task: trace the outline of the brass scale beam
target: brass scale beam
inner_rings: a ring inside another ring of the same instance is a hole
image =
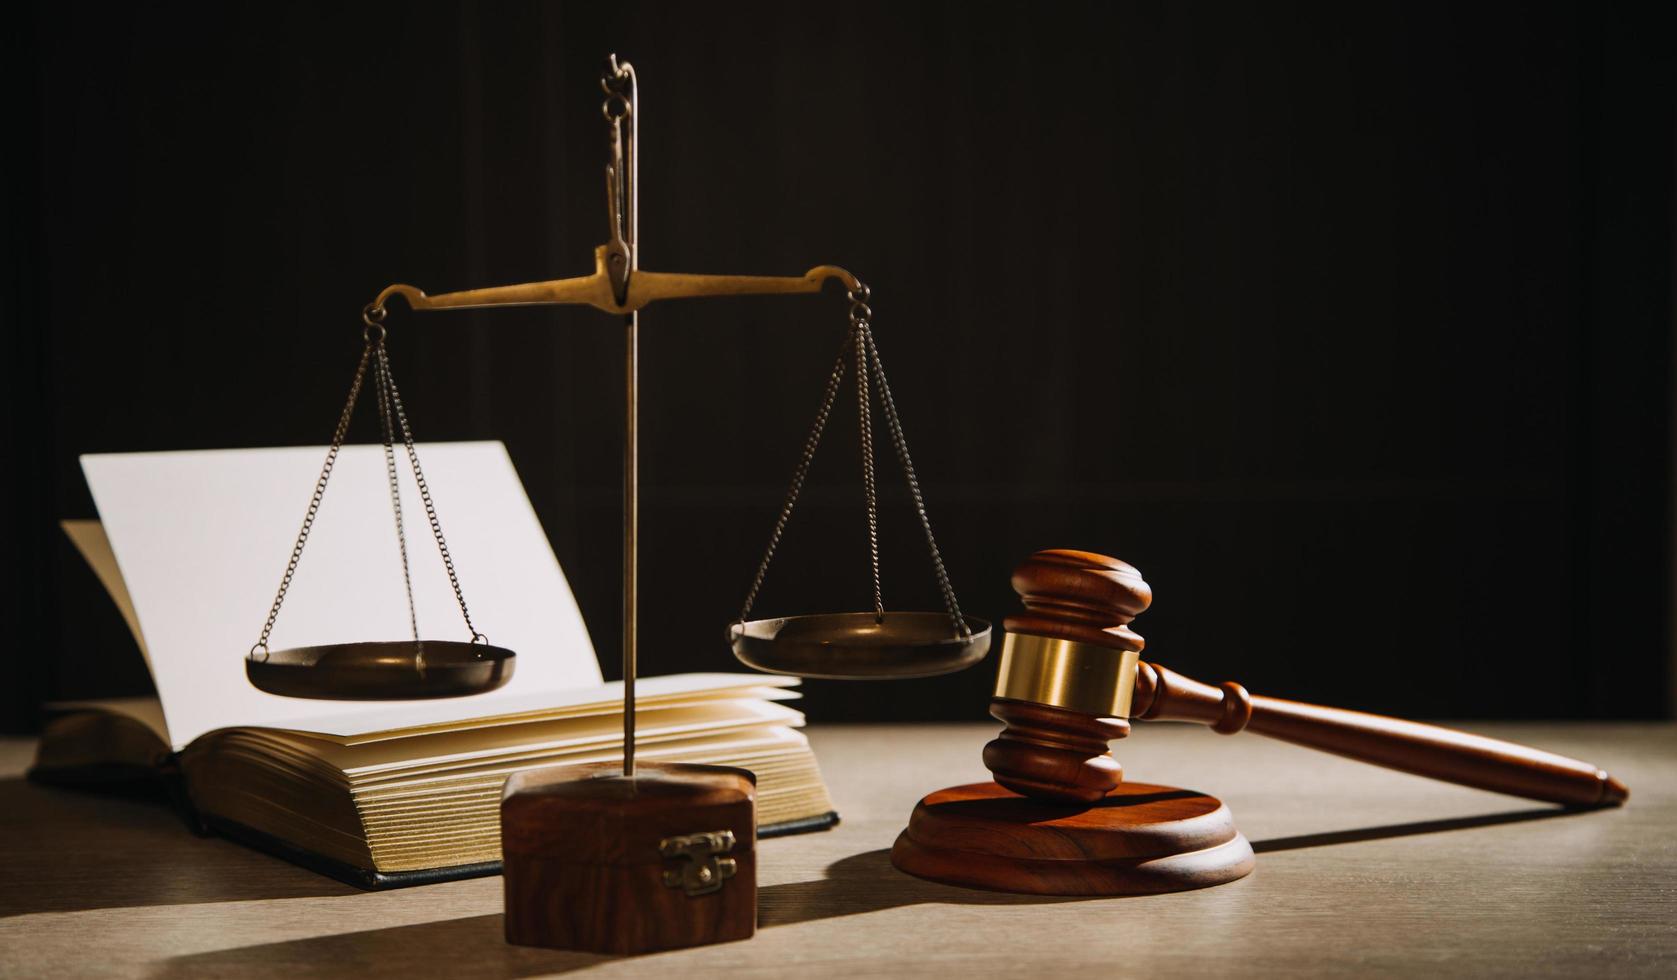
[[[608,205],[612,238],[595,249],[595,271],[587,276],[451,292],[433,296],[407,284],[392,284],[381,291],[365,313],[370,322],[382,323],[391,297],[400,296],[415,311],[539,305],[588,305],[605,312],[625,316],[625,397],[623,597],[623,775],[635,775],[635,689],[638,637],[638,310],[654,301],[732,295],[802,294],[819,292],[827,280],[837,280],[852,292],[861,286],[852,273],[833,265],[820,265],[799,276],[713,275],[646,271],[638,267],[637,129],[640,110],[634,66],[612,55],[601,83],[607,96],[602,110],[612,131],[611,161],[607,167]]]

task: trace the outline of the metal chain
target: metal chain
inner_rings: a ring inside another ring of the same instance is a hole
[[[370,361],[374,363],[374,377],[381,417],[384,449],[413,636],[418,641],[417,619],[405,538],[405,529],[393,448],[395,431],[398,426],[432,530],[463,618],[474,642],[488,640],[473,626],[458,577],[418,457],[416,447],[384,345],[383,310],[370,307],[364,311],[364,349],[298,535],[258,641],[248,653],[254,659],[260,650],[265,658],[270,637],[302,555],[347,431]]]
[[[381,422],[383,447],[408,608],[412,638],[417,642],[419,638],[416,609],[413,594],[409,561],[405,538],[405,530],[398,473],[393,449],[394,427],[392,419],[389,378],[384,358],[380,357],[375,367],[375,378]],[[383,351],[382,341],[378,348]]]
[[[884,612],[881,582],[878,531],[878,506],[873,447],[866,347],[862,339],[868,328],[867,286],[861,285],[857,292],[851,294],[852,306],[849,315],[850,331],[855,337],[856,377],[864,494],[866,499],[868,536],[876,623],[883,622]]]
[[[259,649],[267,656],[267,642],[274,627],[323,498],[324,492],[347,431],[348,425],[362,387],[368,363],[375,346],[371,331],[376,328],[382,341],[383,327],[370,322],[364,332],[365,346],[355,372],[349,394],[334,431],[329,449],[309,503],[302,525],[258,641],[249,652],[250,658],[255,658]]]
[[[901,464],[904,470],[916,512],[924,531],[940,589],[948,612],[962,638],[970,636],[970,629],[960,611],[956,597],[934,537],[928,514],[893,398],[868,324],[864,321],[860,326],[858,342],[866,346],[871,360],[876,383],[886,415],[888,426]]]
[[[861,283],[850,294],[849,328],[827,383],[821,405],[806,442],[769,541],[736,623],[743,623],[749,615],[805,481],[846,369],[852,346],[855,351],[862,451],[864,489],[868,510],[868,528],[876,620],[884,616],[878,544],[877,499],[869,390],[869,367],[885,413],[888,428],[908,485],[915,510],[925,535],[944,604],[960,637],[970,637],[971,631],[962,613],[937,545],[900,420],[871,331],[870,289]]]
[[[390,400],[398,422],[406,451],[426,512],[430,526],[464,621],[473,642],[487,642],[487,638],[476,630],[471,621],[467,605],[419,459],[411,430],[398,389],[390,370],[386,351],[382,344],[377,347],[376,352],[380,367],[388,383]]]
[[[802,488],[809,468],[835,401],[837,392],[845,372],[850,349],[855,340],[855,329],[853,325],[842,343],[826,386],[818,412],[807,438],[767,546],[736,621],[741,624],[748,618]]]

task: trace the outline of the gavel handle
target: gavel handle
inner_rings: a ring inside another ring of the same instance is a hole
[[[1146,661],[1139,665],[1130,717],[1145,720],[1180,720],[1206,724],[1224,735],[1247,730],[1282,740],[1409,773],[1501,793],[1576,807],[1620,805],[1629,797],[1625,784],[1594,765],[1513,743],[1389,717],[1248,694],[1242,686],[1231,681],[1215,688]]]

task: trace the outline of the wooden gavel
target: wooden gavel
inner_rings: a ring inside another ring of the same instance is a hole
[[[1240,684],[1229,682],[1213,687],[1138,658],[1145,641],[1127,625],[1151,603],[1151,590],[1136,568],[1114,558],[1073,550],[1048,550],[1032,555],[1013,572],[1012,584],[1027,608],[1004,620],[1005,637],[991,714],[1008,727],[984,748],[983,759],[1000,785],[1025,796],[1066,803],[1094,803],[1120,784],[1123,768],[1108,754],[1108,742],[1130,733],[1129,719],[1195,721],[1223,734],[1249,731],[1385,767],[1481,789],[1576,807],[1619,805],[1629,797],[1625,784],[1593,765],[1516,744],[1399,719],[1248,694]]]

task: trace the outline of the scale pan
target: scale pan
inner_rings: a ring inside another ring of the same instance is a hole
[[[281,696],[330,700],[399,700],[456,697],[485,693],[503,686],[514,673],[515,655],[511,650],[482,643],[438,640],[361,642],[284,649],[246,659],[247,679],[258,689]]]
[[[871,612],[808,615],[759,620],[733,625],[728,634],[737,659],[760,671],[821,679],[899,679],[935,676],[964,669],[982,660],[990,647],[990,624],[982,619],[965,617],[971,636],[955,636],[950,615],[942,612],[887,612],[881,621]]]

